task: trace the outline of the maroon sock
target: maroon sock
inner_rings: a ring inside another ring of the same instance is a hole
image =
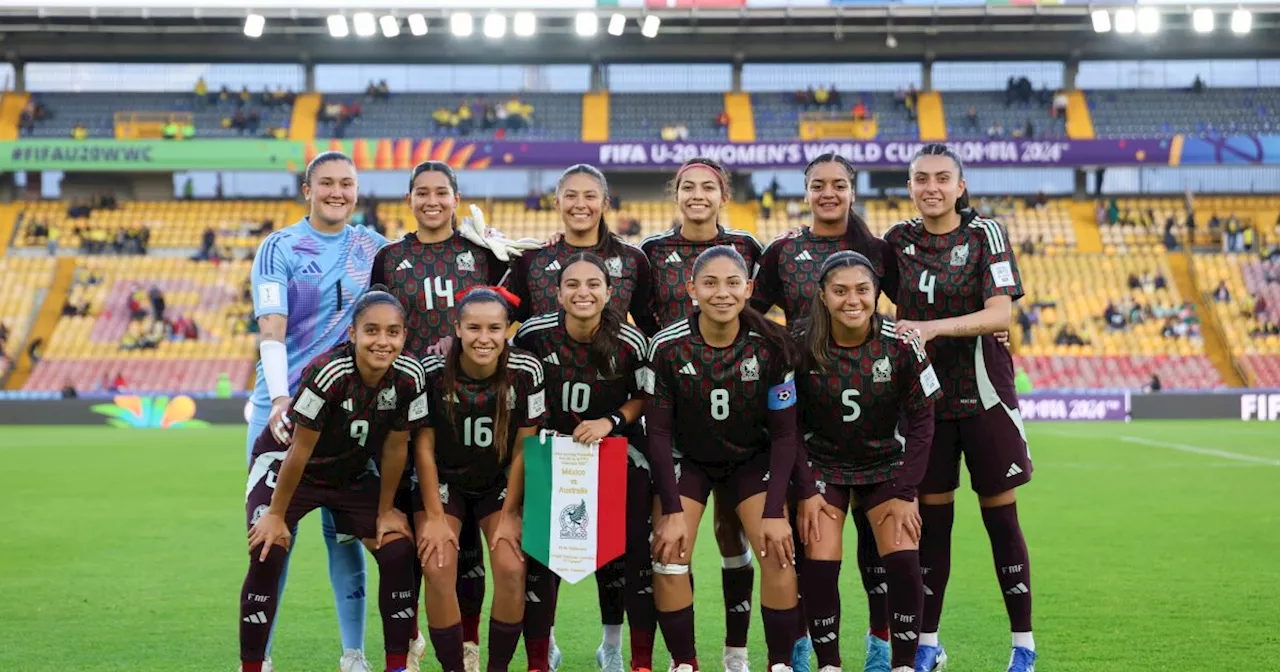
[[[831,666],[840,667],[839,636],[841,621],[839,587],[838,583],[841,569],[841,561],[810,560],[806,562],[805,572],[802,576],[802,591],[808,595],[805,604],[805,615],[819,667]]]
[[[558,577],[541,563],[529,557],[527,564],[526,583],[526,599],[523,624],[526,647],[530,646],[532,641],[549,639],[557,603]]]
[[[914,663],[918,641],[924,596],[919,553],[913,549],[889,554],[882,559],[889,587],[888,600],[892,614],[891,666],[895,668],[904,666],[911,667]]]
[[[869,630],[875,636],[885,641],[889,639],[888,588],[885,578],[885,569],[881,562],[873,531],[869,523],[865,510],[858,508],[853,511],[852,516],[857,532],[857,558],[863,585],[866,592],[869,615]]]
[[[536,670],[547,672],[550,668],[549,661],[550,645],[550,641],[549,637],[531,637],[526,630],[524,640],[527,663],[527,669],[531,671]]]
[[[463,647],[464,640],[461,625],[456,624],[445,628],[428,628],[428,634],[437,659],[440,663],[444,672],[463,672],[464,668]]]
[[[259,561],[261,546],[256,547],[250,551],[250,564],[242,587],[240,605],[240,657],[243,664],[261,663],[265,658],[271,627],[278,605],[279,583],[288,554],[284,547],[273,545],[265,562]]]
[[[464,524],[459,535],[458,574],[456,583],[465,641],[478,643],[480,621],[485,594],[485,572],[478,524]]]
[[[382,619],[384,635],[384,647],[388,657],[388,669],[392,670],[403,667],[416,624],[415,592],[413,588],[413,566],[417,561],[416,547],[407,538],[399,538],[385,544],[373,553],[379,568],[379,608]],[[393,664],[392,655],[398,656],[399,665]]]
[[[951,569],[951,533],[954,520],[954,502],[941,505],[919,504],[919,510],[922,521],[922,531],[919,553],[924,586],[924,606],[921,625],[921,632],[934,633],[938,631],[945,593]]]
[[[261,661],[242,661],[240,672],[262,672],[262,668],[265,662]]]
[[[797,615],[795,621],[796,631],[793,639],[793,643],[809,635],[808,621],[805,617],[806,611],[806,603],[801,575],[807,566],[807,560],[804,556],[804,546],[799,537],[799,526],[793,521],[792,525],[793,533],[794,551],[793,566],[795,570],[797,579]]]
[[[991,544],[998,581],[1003,593],[1012,632],[1030,632],[1032,628],[1032,609],[1031,578],[1028,549],[1019,524],[1015,502],[1004,506],[982,509],[982,516]]]
[[[461,620],[461,626],[463,633],[463,641],[478,644],[480,639],[479,634],[479,629],[480,615],[463,613]]]
[[[596,572],[597,593],[602,625],[622,625],[624,621],[625,609],[625,578],[626,567],[625,560],[620,557],[608,563]]]
[[[671,654],[674,665],[689,664],[696,668],[696,655],[694,625],[694,609],[692,605],[683,609],[672,612],[658,612],[657,617],[667,648]]]
[[[642,630],[632,627],[629,631],[630,639],[631,669],[642,668],[652,670],[653,666],[653,656],[655,633],[651,631]]]
[[[412,628],[412,640],[416,641],[421,633],[419,626],[418,615],[423,582],[422,565],[416,561],[412,563],[413,569],[413,601],[415,614],[413,619]]]
[[[754,567],[749,564],[743,567],[730,569],[722,569],[722,581],[723,595],[726,613],[726,626],[725,647],[746,647],[751,619],[752,601],[754,586]]]
[[[627,532],[624,585],[626,618],[631,634],[633,665],[636,658],[651,661],[654,637],[657,627],[657,613],[654,603],[652,565],[649,542],[650,533],[652,529],[649,512],[652,506],[652,495],[647,471],[631,463],[627,484],[628,494],[626,518]],[[637,649],[637,633],[647,633],[647,637],[643,637]],[[639,665],[648,668],[652,665]]]
[[[488,660],[487,672],[507,672],[520,639],[523,627],[521,622],[507,623],[495,620],[491,617],[489,623]]]
[[[764,628],[769,667],[779,663],[790,666],[791,656],[796,640],[795,634],[798,629],[796,623],[799,617],[799,613],[796,607],[780,610],[771,609],[762,605],[760,609]]]

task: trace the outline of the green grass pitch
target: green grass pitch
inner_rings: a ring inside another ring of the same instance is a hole
[[[1037,642],[1044,672],[1273,669],[1280,654],[1280,437],[1277,425],[1229,422],[1150,422],[1129,424],[1033,424],[1029,429],[1037,476],[1020,494],[1020,514],[1032,554]],[[0,431],[0,670],[155,670],[228,671],[236,669],[238,593],[246,563],[242,505],[245,475],[243,428],[156,432],[87,428],[7,428]],[[1008,654],[1007,624],[975,498],[963,491],[958,503],[953,568],[941,634],[956,672],[1003,670]],[[304,520],[274,651],[277,669],[286,672],[333,670],[340,651],[317,517]],[[563,589],[556,629],[567,672],[592,671],[600,632],[593,580]],[[705,670],[717,669],[723,629],[715,546],[708,532],[696,552],[698,641]],[[847,561],[842,580],[845,670],[860,670],[866,613],[856,569]],[[381,651],[375,598],[371,598],[367,650]],[[762,670],[763,640],[757,615],[751,632],[752,660]],[[656,665],[668,660],[659,642]],[[429,652],[426,669],[437,669]]]

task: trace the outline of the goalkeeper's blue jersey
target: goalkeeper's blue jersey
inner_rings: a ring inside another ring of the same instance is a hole
[[[368,287],[374,256],[388,241],[372,229],[364,226],[346,226],[339,233],[327,234],[317,231],[306,217],[295,224],[271,234],[261,243],[254,261],[251,278],[255,317],[274,314],[284,315],[288,319],[285,341],[288,357],[290,395],[295,394],[303,368],[313,359],[346,339],[355,301]],[[255,406],[266,407],[270,404],[261,362],[259,362],[251,401]]]

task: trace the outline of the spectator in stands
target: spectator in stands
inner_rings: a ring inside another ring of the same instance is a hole
[[[775,196],[773,190],[766,190],[762,196],[760,201],[761,207],[761,215],[763,219],[770,220],[775,203]]]
[[[990,138],[999,138],[1004,136],[1004,129],[998,120],[992,123],[988,128],[987,135]]]
[[[1127,325],[1125,316],[1117,307],[1113,302],[1108,302],[1103,315],[1104,319],[1109,327],[1113,330],[1119,330],[1124,329]]]
[[[1055,345],[1060,346],[1083,346],[1087,344],[1080,336],[1071,324],[1065,324],[1059,330],[1055,338]]]
[[[815,106],[821,109],[825,109],[830,102],[830,93],[828,89],[820,86],[813,93]]]
[[[1022,130],[1023,137],[1030,139],[1035,138],[1035,127],[1032,121],[1029,119],[1026,121]]]
[[[868,111],[867,107],[863,101],[859,100],[852,109],[853,116],[856,121],[862,121],[868,119]]]
[[[788,200],[786,207],[786,213],[789,221],[795,221],[803,218],[803,210],[799,201],[795,200]]]
[[[1256,238],[1255,228],[1250,224],[1246,224],[1241,235],[1241,251],[1248,252],[1253,252],[1255,248]]]
[[[1229,253],[1242,251],[1243,245],[1243,230],[1240,221],[1233,211],[1227,219],[1223,227],[1223,241],[1224,251]]]
[[[1153,281],[1154,289],[1158,290],[1167,289],[1168,285],[1167,280],[1164,275],[1157,270],[1154,274]]]
[[[46,246],[49,256],[56,256],[61,238],[61,230],[58,226],[54,225],[48,228],[46,234]]]
[[[730,120],[729,116],[725,110],[723,110],[716,116],[715,123],[716,127],[724,133],[727,133],[730,124]]]
[[[906,93],[905,102],[905,106],[910,120],[915,121],[917,116],[918,93],[913,83],[909,87]]]
[[[75,399],[78,397],[78,393],[71,379],[67,378],[64,382],[64,385],[61,391],[61,398],[64,400]]]
[[[842,96],[837,90],[836,86],[833,84],[828,88],[828,93],[831,106],[835,109],[840,109],[842,106]]]
[[[1025,238],[1020,244],[1020,253],[1025,256],[1033,256],[1036,252],[1036,244],[1029,238]]]
[[[1190,88],[1193,93],[1199,94],[1204,92],[1206,85],[1199,74],[1197,73],[1193,82]]]
[[[1129,289],[1134,290],[1140,289],[1142,286],[1142,282],[1139,276],[1135,273],[1130,273],[1128,277],[1127,284]]]
[[[976,106],[970,105],[966,114],[967,128],[977,133],[981,132],[980,120],[977,111]]]
[[[0,321],[0,352],[6,351],[7,340],[9,336],[9,329],[6,323]]]
[[[126,381],[121,371],[119,372],[110,381],[106,390],[113,393],[123,392],[126,386]]]
[[[1229,289],[1225,280],[1219,282],[1219,284],[1215,289],[1213,295],[1215,301],[1219,303],[1229,303],[1231,300],[1231,295]]]
[[[152,285],[147,295],[149,300],[152,312],[152,317],[156,320],[163,320],[166,306],[166,302],[164,294],[157,285]]]
[[[1016,320],[1020,328],[1022,345],[1027,346],[1032,345],[1032,337],[1033,319],[1030,313],[1024,310],[1019,305]]]
[[[1157,374],[1153,372],[1150,380],[1147,386],[1147,390],[1152,393],[1159,393],[1162,389],[1162,384],[1161,380]]]
[[[1050,110],[1052,119],[1065,119],[1066,114],[1069,103],[1069,98],[1066,91],[1062,90],[1057,92],[1053,97]]]
[[[87,139],[88,135],[88,129],[81,123],[77,122],[72,131],[71,136],[73,139],[78,141]]]

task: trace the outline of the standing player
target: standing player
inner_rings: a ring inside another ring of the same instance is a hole
[[[336,151],[317,155],[306,168],[302,190],[310,205],[310,216],[267,237],[257,251],[251,275],[255,313],[262,336],[247,441],[247,453],[252,454],[253,443],[268,425],[278,440],[287,444],[290,436],[290,421],[286,413],[305,365],[346,337],[355,301],[368,285],[372,258],[387,241],[370,228],[347,226],[357,203],[357,174],[350,158]],[[362,550],[353,537],[337,535],[331,513],[322,507],[322,527],[329,558],[330,578],[335,598],[344,653],[340,661],[340,672],[366,672],[370,669],[363,654],[365,622],[365,560]],[[287,560],[281,574],[281,594],[287,574]]]
[[[650,351],[654,387],[646,418],[656,497],[653,550],[655,598],[659,623],[672,657],[674,672],[697,671],[692,586],[687,574],[701,516],[713,488],[719,487],[733,495],[737,514],[761,562],[761,607],[771,672],[787,672],[799,619],[791,531],[786,516],[787,477],[793,470],[797,443],[794,376],[795,347],[786,331],[746,306],[752,288],[747,264],[733,248],[722,245],[703,252],[694,263],[688,291],[698,302],[699,310],[686,319],[666,327],[654,337]]]
[[[821,265],[834,253],[844,250],[859,252],[869,259],[888,297],[896,297],[898,286],[898,268],[892,248],[883,240],[875,237],[864,220],[853,210],[855,169],[847,160],[833,152],[816,157],[804,168],[806,199],[812,214],[811,224],[795,234],[781,237],[772,242],[763,253],[756,279],[753,306],[764,313],[776,305],[782,308],[788,325],[793,327],[808,316],[812,302],[819,292]],[[883,578],[885,569],[880,565],[874,536],[863,511],[855,510],[852,516],[857,528],[859,567],[868,602],[870,626],[866,641],[865,672],[887,672],[889,664],[889,623]],[[810,638],[805,635],[798,640],[793,664],[798,670],[807,669]],[[803,547],[797,550],[797,572],[804,574]]]
[[[457,211],[460,201],[456,173],[444,162],[427,161],[413,168],[406,201],[417,223],[417,230],[382,249],[374,259],[372,281],[389,285],[391,293],[401,300],[407,311],[408,338],[407,349],[412,353],[428,354],[447,346],[455,330],[455,296],[478,285],[497,285],[508,268],[489,248],[468,240],[459,233]],[[479,623],[485,588],[483,556],[477,525],[464,525],[459,554],[460,571],[458,593],[463,615],[463,628],[468,671],[475,672],[479,669]],[[422,653],[416,645],[409,661],[412,671]]]
[[[656,617],[653,605],[651,563],[648,544],[652,498],[647,461],[636,446],[645,447],[640,421],[644,405],[643,390],[649,371],[647,364],[647,339],[608,304],[613,286],[604,261],[592,253],[578,253],[568,258],[558,275],[560,311],[533,317],[520,326],[513,344],[534,354],[547,364],[550,416],[547,428],[588,445],[611,435],[629,439],[630,468],[627,481],[625,577],[618,577],[626,588],[625,604],[630,623],[631,670],[651,670]],[[604,640],[595,655],[601,671],[622,672],[621,625],[606,624]],[[525,638],[530,670],[548,670],[549,631],[532,633],[526,626]],[[528,572],[541,572],[537,587],[551,586],[539,593],[556,608],[555,575],[534,560]],[[610,577],[597,576],[600,601],[605,605]]]
[[[728,177],[724,168],[712,159],[698,157],[685,162],[677,172],[672,184],[681,224],[671,230],[648,237],[640,245],[652,268],[653,311],[659,324],[665,326],[685,319],[696,310],[696,303],[688,294],[689,270],[702,252],[718,245],[732,246],[743,258],[749,269],[755,269],[763,248],[749,232],[720,227],[718,214],[731,198]],[[732,494],[720,490],[715,497],[715,534],[721,555],[723,596],[725,607],[726,633],[723,661],[726,672],[746,672],[749,668],[747,642],[750,623],[754,574],[751,552],[731,503]]]
[[[279,440],[272,429],[264,429],[254,444],[245,511],[249,529],[250,566],[241,591],[240,647],[242,672],[262,672],[292,532],[301,518],[315,508],[326,507],[333,517],[336,530],[358,537],[372,551],[379,565],[379,609],[382,614],[387,672],[404,672],[413,625],[403,614],[414,610],[414,545],[403,513],[393,508],[393,498],[406,464],[408,433],[426,421],[428,411],[425,370],[415,358],[401,355],[405,338],[404,311],[396,299],[376,285],[355,302],[349,341],[315,358],[304,372],[291,412],[296,424],[291,443]],[[380,455],[381,479],[369,466]]]
[[[926,343],[943,382],[942,399],[936,408],[936,429],[928,467],[920,486],[923,529],[919,552],[927,590],[916,669],[929,672],[946,663],[946,656],[938,640],[938,628],[950,567],[950,543],[960,459],[963,454],[980,505],[1012,629],[1013,650],[1008,668],[1009,672],[1032,672],[1036,658],[1031,621],[1031,586],[1028,551],[1016,514],[1016,488],[1030,481],[1032,467],[1013,383],[1014,371],[1010,353],[991,335],[1008,329],[1013,301],[1023,296],[1021,279],[1006,232],[998,222],[980,217],[968,208],[962,162],[946,145],[932,144],[922,148],[909,165],[909,188],[920,217],[898,223],[885,236],[896,250],[903,280],[896,302],[898,313],[897,333],[915,335]]]
[[[465,521],[476,521],[488,542],[494,596],[490,611],[488,665],[489,672],[506,672],[520,638],[525,605],[525,566],[520,547],[524,473],[523,440],[534,435],[545,420],[546,408],[542,367],[536,357],[505,345],[510,322],[508,302],[492,289],[477,286],[458,299],[456,335],[444,357],[432,355],[423,360],[431,393],[432,420],[414,439],[421,509],[415,512],[419,554],[425,577],[425,603],[430,636],[436,655],[446,672],[464,670],[462,630],[457,591],[457,541]]]
[[[893,323],[876,315],[880,284],[871,261],[859,253],[844,250],[826,258],[817,274],[819,286],[800,336],[806,360],[797,379],[801,424],[808,452],[797,460],[802,472],[797,484],[801,499],[798,523],[806,548],[805,569],[800,576],[807,620],[822,671],[838,671],[842,663],[839,650],[840,614],[839,579],[842,555],[845,511],[856,502],[875,522],[875,541],[884,566],[888,600],[892,608],[892,672],[913,672],[923,591],[918,551],[919,523],[915,489],[925,469],[934,430],[933,403],[940,384],[918,341],[908,345],[896,336]]]

